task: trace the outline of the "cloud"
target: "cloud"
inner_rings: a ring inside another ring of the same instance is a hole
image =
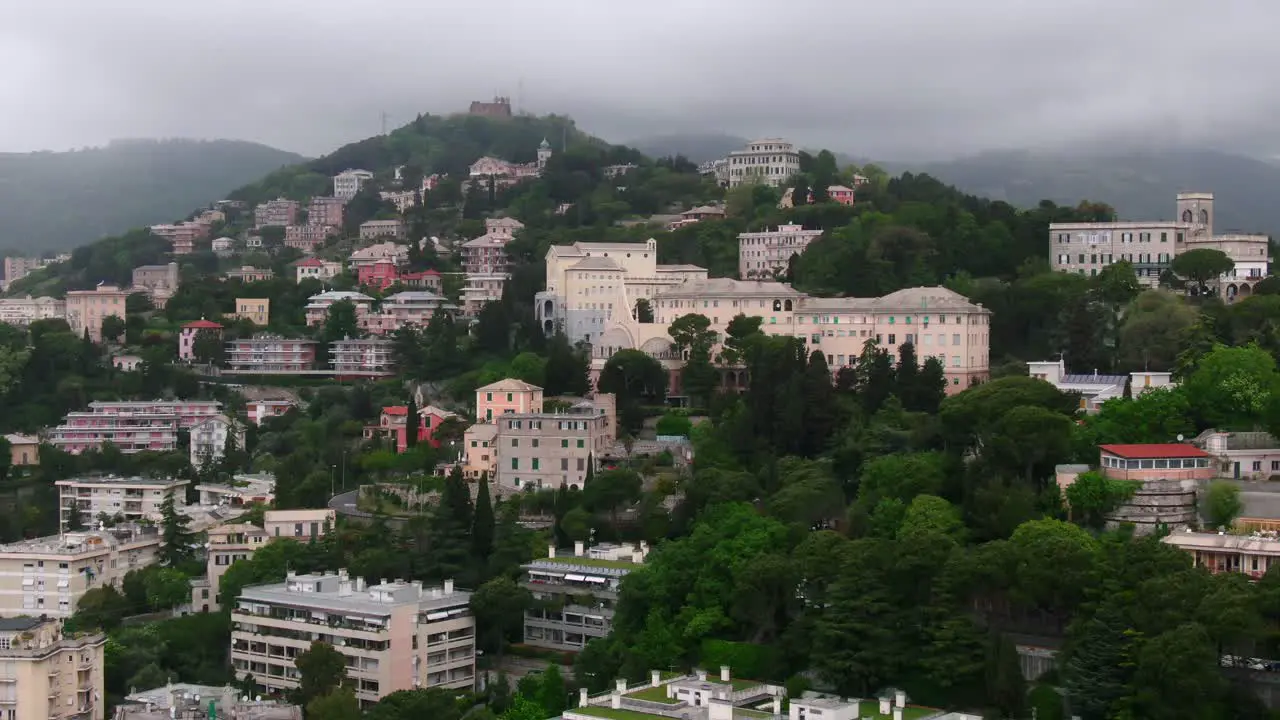
[[[1280,19],[1280,6],[1260,0],[1221,0],[1211,6],[1189,0],[967,0],[899,0],[893,3],[742,0],[486,0],[463,4],[435,0],[119,0],[45,0],[12,4],[0,29],[0,94],[8,111],[0,115],[0,150],[60,149],[97,144],[118,137],[234,137],[315,155],[378,132],[384,110],[399,125],[420,112],[448,113],[497,93],[512,95],[528,111],[570,113],[584,129],[614,140],[689,130],[784,136],[799,142],[877,158],[934,158],[986,149],[1141,139],[1275,152],[1277,137],[1269,121],[1280,101],[1267,76],[1280,55],[1268,32]]]

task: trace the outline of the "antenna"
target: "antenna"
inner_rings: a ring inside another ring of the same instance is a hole
[[[390,117],[386,111],[382,111],[380,116],[381,122],[381,134],[386,136],[387,132],[387,122]]]
[[[519,77],[518,81],[516,99],[516,106],[515,111],[517,115],[521,114],[523,110],[523,77]]]

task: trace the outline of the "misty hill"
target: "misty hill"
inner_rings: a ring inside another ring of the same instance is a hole
[[[695,164],[723,158],[731,151],[738,150],[748,143],[750,139],[719,133],[689,133],[685,134],[671,134],[638,139],[626,143],[653,158],[683,156]]]
[[[1115,207],[1121,219],[1138,220],[1173,219],[1174,196],[1177,192],[1203,191],[1216,193],[1216,230],[1258,232],[1280,236],[1280,203],[1275,202],[1280,190],[1280,165],[1215,151],[1169,149],[1165,150],[1107,154],[1093,153],[989,152],[952,161],[911,165],[886,162],[894,172],[904,169],[926,172],[969,193],[1005,201],[1020,207],[1034,207],[1042,198],[1071,206],[1084,199],[1106,203]]]
[[[131,228],[180,219],[196,208],[223,197],[229,191],[282,166],[303,160],[301,156],[256,143],[226,140],[203,141],[179,140],[116,140],[104,147],[66,152],[0,153],[0,249],[34,253],[72,248]]]

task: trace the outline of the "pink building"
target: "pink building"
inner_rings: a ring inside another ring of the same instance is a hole
[[[287,338],[273,334],[261,333],[252,337],[231,341],[226,344],[227,373],[254,374],[286,374],[314,370],[317,342],[305,339]]]
[[[399,281],[399,270],[395,261],[388,258],[382,258],[370,264],[360,266],[357,271],[357,277],[359,285],[366,286],[381,291],[385,290]]]
[[[194,342],[201,331],[209,331],[220,336],[224,327],[218,323],[202,319],[184,325],[179,334],[179,359],[189,362],[194,361]]]
[[[478,388],[476,392],[476,422],[481,423],[492,423],[497,416],[510,413],[525,414],[542,412],[543,402],[543,391],[540,387],[512,378],[509,378]]]
[[[281,198],[257,205],[254,212],[255,229],[270,226],[278,226],[285,227],[296,224],[301,207],[299,202]]]
[[[72,331],[78,335],[82,335],[87,331],[91,339],[96,342],[102,342],[101,329],[103,319],[113,315],[123,320],[126,315],[126,299],[129,292],[114,286],[100,283],[95,290],[71,291],[67,292],[66,303],[66,319]]]
[[[349,267],[357,269],[365,265],[370,265],[381,259],[391,259],[398,265],[408,262],[408,245],[402,245],[391,242],[385,242],[368,246],[352,253],[348,263]]]
[[[292,400],[278,399],[265,399],[263,400],[254,400],[246,402],[246,414],[249,421],[255,425],[260,426],[266,419],[285,415],[291,409],[297,406]]]
[[[221,404],[213,401],[178,400],[172,401],[91,402],[87,412],[73,412],[68,414],[64,423],[50,431],[50,442],[60,449],[73,454],[100,447],[104,443],[110,442],[126,454],[145,450],[170,451],[177,449],[178,430],[189,430],[201,422],[217,416],[221,409]]]
[[[325,225],[308,223],[307,225],[290,225],[285,228],[285,237],[284,242],[285,246],[297,249],[305,253],[313,252],[318,247],[324,244],[327,238],[337,233],[337,227],[330,225]]]
[[[177,255],[189,254],[194,251],[194,242],[208,236],[210,229],[210,224],[203,222],[184,222],[176,224],[154,225],[150,227],[151,233],[170,241],[172,245],[172,254]]]
[[[515,232],[524,228],[523,224],[513,218],[498,218],[485,220],[486,233],[463,244],[461,252],[465,272],[472,274],[499,274],[507,272],[509,265],[509,259],[504,248],[514,237]]]
[[[407,325],[425,328],[430,322],[437,310],[443,309],[449,312],[456,312],[457,307],[442,297],[433,293],[424,291],[403,291],[385,298],[377,313],[370,313],[362,317],[361,327],[368,332],[377,335],[391,333]]]
[[[1100,446],[1100,469],[1105,476],[1116,479],[1140,481],[1157,480],[1207,480],[1215,476],[1210,455],[1194,445],[1183,443],[1165,443],[1161,444],[1113,444]]]
[[[365,427],[365,439],[372,439],[375,435],[395,440],[397,454],[407,450],[407,428],[408,410],[407,406],[387,406],[382,409],[379,425]],[[428,443],[434,448],[440,447],[440,441],[433,437],[435,431],[445,420],[459,417],[454,413],[429,405],[419,410],[419,423],[417,441],[421,443]]]
[[[855,189],[844,186],[838,185],[828,186],[828,195],[831,201],[846,205],[853,205],[855,202]]]
[[[407,287],[415,289],[424,289],[439,294],[442,289],[442,277],[440,273],[434,270],[429,269],[419,272],[408,272],[401,275],[400,281]]]
[[[342,227],[344,220],[345,200],[337,197],[313,197],[308,207],[307,216],[308,224],[321,226]]]

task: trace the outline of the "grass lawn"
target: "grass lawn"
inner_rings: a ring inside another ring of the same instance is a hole
[[[658,687],[647,687],[628,693],[628,697],[641,700],[666,704],[678,704],[680,701],[676,699],[668,698],[666,694],[666,689],[663,685]]]
[[[624,569],[634,569],[638,566],[631,562],[601,559],[586,557],[558,557],[554,558],[542,558],[546,561],[561,564],[576,564],[581,566]]]
[[[892,718],[892,712],[883,715],[878,712],[878,699],[872,699],[869,701],[864,699],[861,703],[860,713],[865,717],[878,718]],[[906,706],[903,711],[903,720],[919,720],[937,712],[939,710],[929,708]]]
[[[730,684],[736,692],[746,689],[760,686],[766,683],[748,679],[730,678]]]
[[[653,720],[657,718],[669,720],[660,716],[628,710],[594,706],[574,708],[568,712],[612,720]]]

